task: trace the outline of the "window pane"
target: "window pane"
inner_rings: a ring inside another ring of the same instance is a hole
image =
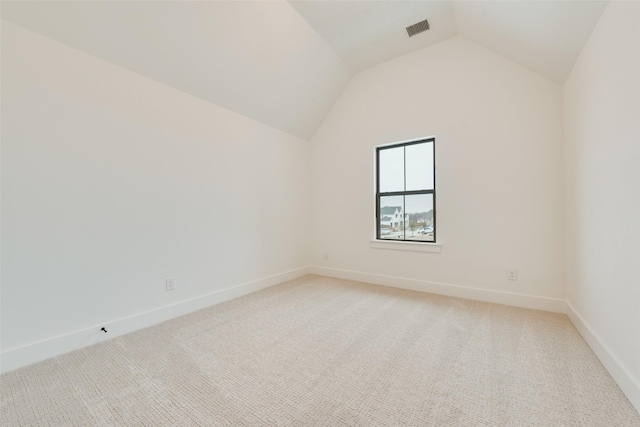
[[[406,227],[406,240],[434,241],[434,235],[435,227],[433,215],[433,194],[421,194],[419,195],[409,195],[405,196],[405,207],[407,216]]]
[[[404,238],[405,221],[404,212],[404,196],[382,196],[379,203],[380,209],[378,216],[379,220],[379,239],[388,239],[403,240]]]
[[[385,192],[404,191],[404,147],[396,147],[398,148],[382,149],[379,150],[379,169],[380,187],[379,192]]]
[[[433,174],[434,163],[433,158],[433,143],[429,142],[406,146],[406,191],[419,190],[432,190],[434,185]]]

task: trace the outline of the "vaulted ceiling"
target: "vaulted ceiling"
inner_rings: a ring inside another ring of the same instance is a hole
[[[561,84],[565,79],[606,6],[606,2],[589,0],[557,1],[298,1],[116,1],[94,2],[72,1],[2,1],[2,18],[80,50],[304,139],[311,137],[343,89],[353,73],[456,35],[462,35],[497,52],[518,63]],[[404,28],[425,19],[429,19],[431,30],[409,38]]]
[[[607,2],[594,0],[582,1],[523,0],[501,1],[351,1],[289,0],[300,14],[355,71],[366,69],[379,63],[438,42],[453,35],[460,34],[501,54],[559,83],[563,83],[606,6]],[[427,18],[431,26],[429,31],[409,38],[404,28]]]
[[[336,99],[352,74],[350,68],[296,12],[287,2],[201,1],[24,1],[16,2],[2,1],[2,18],[92,55],[304,139],[309,139]]]

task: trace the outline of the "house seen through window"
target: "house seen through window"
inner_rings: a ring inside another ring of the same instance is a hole
[[[435,138],[432,137],[418,140],[376,147],[376,238],[383,240],[430,242],[436,242],[435,187]]]

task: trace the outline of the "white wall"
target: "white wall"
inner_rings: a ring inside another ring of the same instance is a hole
[[[6,353],[16,348],[248,282],[308,265],[308,146],[307,142],[88,55],[3,21],[2,38],[2,350]],[[177,290],[165,293],[164,280],[175,276]]]
[[[568,301],[588,333],[593,335],[605,351],[599,355],[603,361],[611,360],[618,364],[622,374],[615,378],[640,411],[640,82],[640,2],[610,2],[606,10],[575,65],[564,87],[564,118],[566,149],[566,233]]]
[[[564,300],[563,206],[561,86],[462,37],[455,37],[356,74],[312,139],[311,184],[312,239],[311,263],[327,274],[335,269],[406,278],[425,282],[423,289],[432,289],[427,283],[437,283]],[[374,146],[430,135],[436,135],[438,240],[442,242],[442,253],[412,252],[370,248],[370,240],[374,235]],[[516,282],[506,280],[506,270],[518,268],[519,278]]]

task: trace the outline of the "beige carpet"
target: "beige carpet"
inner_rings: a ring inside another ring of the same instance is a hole
[[[639,416],[564,315],[451,298],[315,276],[308,276],[78,351],[0,376],[1,426],[403,426],[640,426]]]

